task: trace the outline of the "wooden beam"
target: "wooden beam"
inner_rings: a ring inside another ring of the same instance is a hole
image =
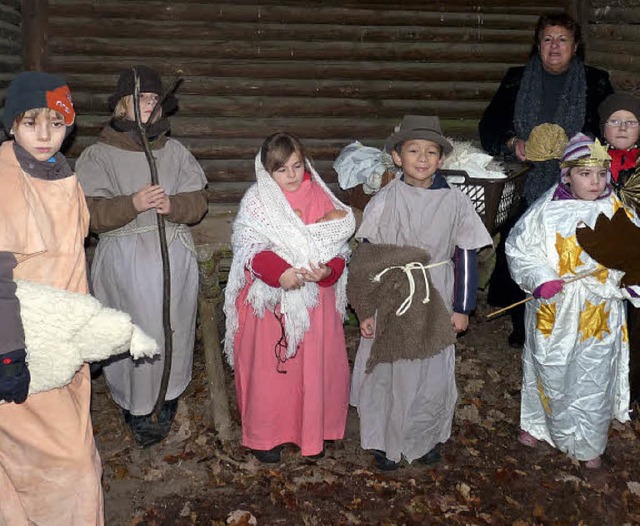
[[[49,33],[48,24],[48,0],[22,0],[22,27],[23,49],[23,65],[25,70],[42,71],[46,69],[47,63],[47,53]]]

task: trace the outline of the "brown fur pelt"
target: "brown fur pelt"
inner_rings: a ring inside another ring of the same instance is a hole
[[[367,374],[379,363],[388,363],[402,359],[422,359],[434,356],[456,340],[449,313],[442,298],[429,279],[430,301],[424,304],[425,288],[423,273],[420,269],[411,271],[415,282],[415,291],[410,308],[400,317],[395,313],[409,293],[409,281],[404,271],[400,269],[389,270],[382,277],[380,282],[373,282],[372,278],[387,267],[416,262],[428,265],[430,258],[426,251],[417,247],[362,243],[354,251],[349,267],[349,280],[347,286],[347,298],[361,321],[376,315],[375,338],[366,369]]]

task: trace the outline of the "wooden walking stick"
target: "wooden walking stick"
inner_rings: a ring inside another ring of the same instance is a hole
[[[505,312],[515,307],[528,302],[534,299],[534,296],[529,296],[529,297],[514,303],[508,306],[498,310],[490,313],[486,315],[486,318],[490,318],[496,316]],[[564,281],[565,284],[569,284],[587,277],[598,274],[609,269],[605,267],[601,267],[603,268],[598,268],[593,271],[579,275],[573,278]]]
[[[166,236],[165,219],[162,214],[156,214],[163,271],[163,294],[162,313],[164,337],[164,363],[159,393],[151,417],[153,422],[157,422],[158,417],[166,395],[171,370],[173,346],[171,320],[170,314],[171,296],[170,277],[171,279],[170,263]],[[141,120],[140,101],[140,78],[135,68],[132,68],[134,77],[134,86],[133,101],[136,126],[150,170],[151,185],[158,185],[159,183],[156,161],[146,134],[145,127]],[[158,109],[168,94],[176,88],[180,78],[178,74],[172,85],[160,98],[146,124],[151,124]]]

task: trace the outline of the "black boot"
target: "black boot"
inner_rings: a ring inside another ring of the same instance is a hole
[[[387,458],[385,452],[380,450],[373,450],[374,457],[374,461],[377,468],[382,471],[393,471],[397,470],[399,466],[399,462],[395,462]]]
[[[250,450],[257,460],[258,460],[262,463],[271,464],[279,463],[281,460],[281,455],[283,447],[284,446],[280,445],[268,450]]]
[[[426,465],[434,465],[438,463],[442,460],[442,457],[440,449],[440,444],[436,444],[431,450],[417,460],[419,462]]]

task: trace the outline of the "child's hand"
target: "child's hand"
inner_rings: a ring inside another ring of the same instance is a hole
[[[469,319],[468,315],[454,312],[451,318],[451,322],[455,332],[460,333],[466,331],[469,323]]]
[[[375,319],[372,317],[366,319],[360,323],[360,330],[362,338],[370,339],[374,337],[375,331]]]
[[[316,266],[310,262],[309,265],[311,270],[304,269],[304,268],[299,271],[303,280],[307,282],[316,282],[321,281],[327,278],[331,275],[331,268],[326,265],[327,264],[320,263]]]
[[[542,298],[545,299],[549,299],[551,298],[563,290],[564,284],[563,280],[557,279],[559,280],[552,280],[544,283],[536,288],[533,293],[534,298],[538,299]]]
[[[162,205],[164,201],[167,197],[162,187],[158,185],[154,185],[148,184],[133,195],[133,203],[136,211],[143,212],[152,208],[156,208]]]
[[[158,214],[167,215],[171,212],[171,202],[169,196],[165,194],[163,194],[163,198],[161,200],[159,205],[155,207]]]
[[[282,274],[279,279],[280,286],[285,290],[289,290],[298,289],[304,286],[304,280],[299,276],[301,273],[301,269],[291,267]]]

